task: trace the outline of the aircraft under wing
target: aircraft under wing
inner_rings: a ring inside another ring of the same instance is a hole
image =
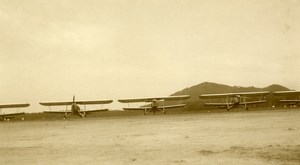
[[[225,100],[225,102],[219,102],[207,103],[203,103],[207,106],[222,106],[227,108],[227,110],[229,110],[237,106],[242,106],[247,110],[248,110],[248,106],[246,105],[254,104],[258,104],[266,102],[266,100],[262,100],[264,96],[270,93],[271,92],[265,91],[261,91],[263,92],[247,92],[233,93],[229,93],[211,94],[204,94],[199,96],[200,99],[217,99],[224,98]],[[260,97],[260,100],[250,101],[246,101],[247,98],[251,98],[249,97]]]
[[[95,101],[76,101],[73,103],[84,105],[99,104],[108,104],[114,101],[110,100],[97,100]],[[69,102],[40,102],[41,105],[48,106],[61,106],[70,105],[74,102],[71,101]]]
[[[119,102],[124,103],[142,102],[152,102],[154,100],[159,100],[157,101],[162,100],[166,101],[177,100],[184,100],[190,98],[190,96],[188,95],[180,95],[178,96],[169,96],[157,97],[153,97],[137,98],[121,99],[118,100]]]
[[[41,105],[45,106],[49,106],[50,110],[51,111],[44,111],[44,113],[54,113],[58,114],[59,113],[64,114],[64,119],[65,119],[70,115],[74,114],[79,116],[83,118],[86,118],[86,114],[92,112],[108,111],[108,109],[102,109],[104,108],[98,109],[88,110],[86,109],[86,105],[104,104],[108,104],[113,102],[113,100],[92,100],[86,101],[88,100],[82,101],[75,101],[75,96],[73,96],[73,101],[65,102],[40,102]],[[64,111],[52,111],[50,107],[52,106],[66,106],[66,110]],[[84,107],[82,110],[79,105],[83,105]],[[69,105],[71,109],[69,111],[68,107]]]
[[[175,108],[186,107],[186,104],[179,104],[177,105],[162,106],[159,106],[156,108],[161,109],[170,109]],[[152,108],[153,107],[139,107],[135,108],[122,108],[125,110],[148,110]]]
[[[30,106],[30,104],[26,103],[21,103],[16,104],[0,104],[0,118],[4,120],[9,117],[18,115],[22,115],[26,113],[25,112],[21,112],[9,113],[3,113],[2,110],[4,108],[22,108]]]
[[[281,96],[281,97],[283,96],[288,97],[293,99],[283,99],[278,101],[284,103],[288,103],[295,104],[300,103],[300,91],[279,91],[277,92],[273,92],[273,96]]]
[[[229,97],[240,96],[242,97],[253,96],[251,97],[266,95],[270,93],[269,91],[263,91],[259,92],[246,92],[232,93],[228,93],[212,94],[203,94],[199,96],[199,98],[206,99],[220,98]]]

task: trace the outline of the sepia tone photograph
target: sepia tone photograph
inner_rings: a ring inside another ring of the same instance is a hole
[[[235,164],[248,165],[300,165],[300,54],[300,0],[97,0],[0,0],[0,156],[0,164],[13,165],[25,164],[52,165],[56,164],[147,165],[231,165]]]

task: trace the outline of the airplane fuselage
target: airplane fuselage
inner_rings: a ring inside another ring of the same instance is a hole
[[[227,106],[227,109],[228,111],[233,108],[239,106],[240,104],[241,97],[238,95],[232,97],[231,98],[230,102],[227,97],[227,103],[231,103],[233,104],[231,105],[228,104]]]
[[[164,113],[165,115],[166,113],[166,111],[158,107],[158,100],[154,99],[151,103],[151,109],[145,110],[144,114],[146,114],[151,111],[153,112],[154,115],[157,111],[160,111]]]
[[[80,111],[80,107],[75,103],[73,103],[71,107],[72,112],[75,113],[79,113]]]
[[[83,114],[80,112],[80,108],[76,103],[72,103],[71,108],[72,113],[77,115],[81,117],[85,117],[85,114]]]
[[[241,99],[242,99],[240,95],[235,95],[237,96],[232,97],[230,103],[232,103],[232,105],[229,105],[228,103],[227,107],[227,111],[231,110],[231,109],[239,106],[243,106],[247,111],[248,109],[248,108],[246,104],[241,104]]]

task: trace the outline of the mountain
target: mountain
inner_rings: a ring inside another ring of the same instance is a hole
[[[271,85],[267,87],[263,88],[263,90],[272,92],[277,91],[286,91],[290,90],[290,89],[283,86],[276,84],[272,84],[274,85]]]
[[[204,102],[199,99],[199,95],[204,94],[224,93],[245,92],[269,91],[271,92],[276,91],[284,91],[291,90],[283,86],[276,84],[271,85],[267,87],[262,88],[252,87],[254,86],[247,87],[235,86],[231,86],[220,84],[209,82],[204,82],[199,84],[182,90],[174,93],[171,95],[189,95],[192,97],[186,101],[187,107],[190,111],[191,108],[192,110],[205,109],[204,106]]]

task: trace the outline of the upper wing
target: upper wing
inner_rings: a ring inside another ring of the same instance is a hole
[[[40,102],[41,105],[46,106],[59,106],[70,105],[74,102]]]
[[[232,93],[228,93],[212,94],[203,94],[199,96],[199,98],[206,99],[219,98],[226,97],[230,96],[228,97],[237,96],[258,96],[265,95],[271,93],[268,91],[264,91],[260,92],[248,92]]]
[[[94,101],[75,101],[76,104],[88,105],[91,104],[108,104],[114,101],[110,100],[96,100]],[[74,102],[40,102],[41,105],[48,106],[59,106],[70,105]]]
[[[279,91],[277,92],[273,92],[273,95],[276,96],[289,95],[300,95],[300,91]]]
[[[90,104],[108,104],[113,102],[113,100],[96,100],[94,101],[77,101],[74,103],[79,104],[87,105]]]
[[[0,108],[18,108],[27,107],[31,105],[27,103],[26,103],[22,104],[2,104],[1,103]]]
[[[174,100],[184,100],[190,98],[190,96],[188,95],[179,95],[177,96],[169,96],[157,97],[153,97],[137,98],[121,99],[118,100],[119,102],[124,103],[141,102],[152,102],[154,100],[163,100],[167,101]]]

